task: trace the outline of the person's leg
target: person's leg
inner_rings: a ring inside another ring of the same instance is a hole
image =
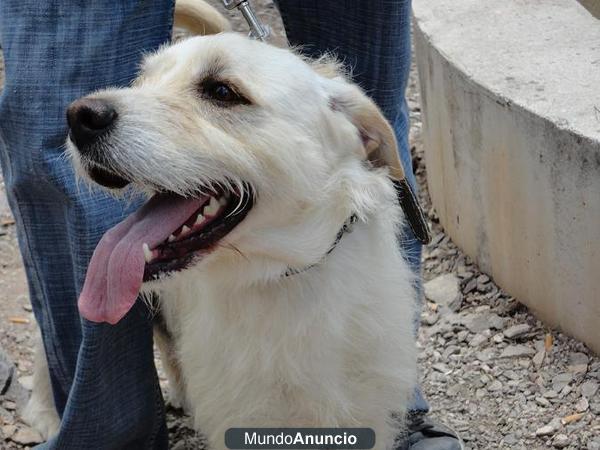
[[[410,0],[384,0],[368,1],[310,0],[299,2],[291,0],[277,0],[290,45],[299,45],[303,53],[315,58],[326,52],[334,53],[351,71],[353,79],[374,99],[394,128],[398,143],[400,156],[409,182],[416,192],[416,182],[412,168],[412,162],[408,140],[409,128],[409,117],[405,94],[411,65]],[[406,226],[400,238],[402,249],[418,279],[418,288],[420,292],[421,266],[421,245],[415,238],[410,227]],[[426,412],[429,408],[418,388],[413,405],[413,410]],[[418,329],[420,313],[415,318],[415,325]]]
[[[80,319],[76,304],[89,259],[97,242],[105,231],[138,206],[140,202],[121,203],[105,194],[90,191],[76,182],[72,168],[63,153],[67,130],[65,115],[66,106],[78,97],[102,87],[128,84],[135,75],[142,52],[153,50],[170,38],[173,9],[173,1],[149,0],[74,2],[70,1],[4,0],[0,4],[0,39],[4,52],[6,81],[0,105],[0,157],[9,201],[15,217],[35,315],[40,326],[47,356],[56,407],[62,418],[61,432],[47,445],[52,448],[166,448],[167,440],[162,399],[153,362],[151,322],[145,307],[140,303],[116,326],[93,324]]]

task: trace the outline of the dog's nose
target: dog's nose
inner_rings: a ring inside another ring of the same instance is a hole
[[[85,147],[94,142],[97,138],[105,133],[114,122],[117,117],[117,113],[114,107],[107,101],[100,99],[85,98],[77,100],[70,104],[67,110],[67,121],[70,128],[70,136],[73,142],[76,144],[80,151],[84,151]]]

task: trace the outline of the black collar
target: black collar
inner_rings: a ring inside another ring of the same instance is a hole
[[[322,257],[319,261],[299,269],[292,268],[288,268],[283,276],[287,277],[293,275],[297,274],[302,273],[320,264],[325,258],[328,255],[333,251],[346,233],[351,233],[353,229],[354,224],[357,222],[358,218],[356,214],[352,214],[344,223],[340,230],[339,230],[333,243],[329,249]]]
[[[430,241],[430,232],[428,224],[424,214],[418,202],[416,195],[406,179],[393,181],[399,203],[404,213],[406,219],[416,239],[423,244],[428,244]],[[304,272],[320,264],[326,256],[332,252],[338,244],[345,233],[351,232],[353,225],[358,219],[356,214],[352,214],[344,223],[342,227],[338,232],[335,240],[332,245],[319,261],[300,269],[288,268],[284,275],[286,277]]]

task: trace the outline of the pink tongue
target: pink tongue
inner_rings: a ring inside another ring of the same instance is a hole
[[[129,311],[135,302],[142,284],[145,264],[143,243],[147,243],[151,249],[161,243],[207,201],[209,197],[187,199],[173,195],[157,194],[136,212],[106,232],[95,249],[87,271],[85,282],[77,304],[82,316],[91,321],[115,324]]]

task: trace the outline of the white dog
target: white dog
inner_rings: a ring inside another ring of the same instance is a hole
[[[393,132],[373,102],[341,73],[337,64],[327,60],[307,61],[292,52],[232,34],[188,39],[148,57],[137,80],[131,88],[103,90],[72,103],[68,113],[70,128],[69,152],[80,175],[115,191],[129,186],[153,196],[142,209],[106,233],[93,256],[79,303],[81,313],[89,320],[116,323],[131,308],[139,292],[159,294],[161,310],[172,350],[166,359],[175,395],[190,408],[196,428],[205,434],[212,449],[224,448],[223,433],[230,427],[367,427],[375,429],[379,450],[392,447],[415,384],[415,352],[413,325],[415,296],[410,269],[398,248],[397,235],[406,216],[417,235],[426,241],[427,228],[404,178]]]

